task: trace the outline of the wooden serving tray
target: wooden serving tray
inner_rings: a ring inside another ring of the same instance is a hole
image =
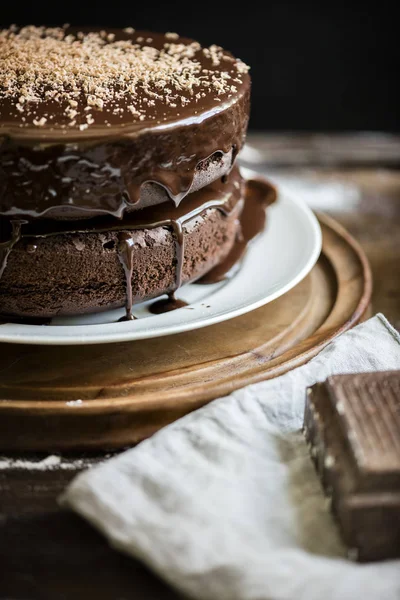
[[[307,278],[281,298],[244,316],[202,329],[161,338],[124,343],[89,346],[28,346],[0,344],[0,450],[41,451],[119,448],[137,443],[162,427],[213,399],[225,395],[245,385],[277,376],[307,361],[321,350],[332,338],[353,326],[362,319],[369,305],[372,285],[370,269],[364,253],[347,231],[330,217],[319,215],[323,236],[323,249],[319,261]]]

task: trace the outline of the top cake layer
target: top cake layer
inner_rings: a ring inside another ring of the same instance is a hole
[[[202,48],[200,44],[172,33],[158,34],[132,30],[80,30],[69,28],[26,27],[21,29],[13,28],[0,32],[0,216],[28,218],[85,218],[107,213],[119,217],[128,212],[171,199],[177,204],[189,193],[206,185],[229,171],[245,137],[249,113],[250,81],[245,64],[218,46]]]
[[[122,30],[79,30],[71,28],[50,28],[29,26],[21,29],[13,28],[0,32],[0,125],[1,132],[14,137],[40,140],[81,139],[125,133],[134,134],[149,128],[162,129],[187,122],[201,122],[210,113],[219,112],[234,101],[248,86],[248,66],[218,46],[202,48],[199,43],[173,33],[159,34],[134,30],[130,28]]]

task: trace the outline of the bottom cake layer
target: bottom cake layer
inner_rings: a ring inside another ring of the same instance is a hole
[[[15,221],[11,223],[2,222],[2,235],[0,242],[0,315],[21,318],[51,318],[57,316],[89,313],[125,306],[127,318],[133,318],[131,312],[132,305],[166,293],[170,295],[185,283],[196,280],[207,274],[208,283],[220,278],[242,255],[249,240],[264,228],[266,207],[276,199],[275,189],[264,181],[253,180],[244,184],[236,167],[226,180],[220,180],[190,195],[177,207],[171,201],[127,215],[121,220],[101,217],[80,222],[37,220],[30,223]]]
[[[126,284],[124,270],[119,259],[118,245],[120,232],[112,231],[105,233],[86,233],[66,234],[37,240],[35,252],[30,253],[28,241],[21,241],[11,254],[1,285],[0,304],[0,313],[20,316],[53,317],[57,315],[78,314],[124,306],[126,299]],[[137,302],[175,290],[177,264],[174,233],[164,226],[156,229],[127,232],[134,244],[132,258],[134,265],[132,276],[133,302]],[[223,259],[233,245],[237,229],[237,215],[224,216],[213,208],[196,223],[189,223],[184,233],[185,237],[184,259],[182,269],[182,284],[198,278]]]
[[[13,232],[3,233],[2,256],[3,273],[0,282],[0,314],[21,317],[51,318],[58,315],[79,314],[126,306],[128,316],[132,304],[176,290],[182,284],[199,278],[224,259],[234,244],[240,228],[239,218],[243,207],[243,183],[236,168],[224,183],[220,180],[189,196],[176,208],[171,202],[139,211],[120,220],[99,218],[83,222],[59,222],[39,220],[31,223],[13,223]]]

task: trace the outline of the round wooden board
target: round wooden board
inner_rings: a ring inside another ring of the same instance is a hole
[[[257,310],[232,320],[191,332],[156,339],[100,346],[28,346],[0,344],[1,363],[0,380],[0,450],[39,451],[118,448],[137,443],[162,427],[213,399],[225,395],[245,385],[277,376],[309,360],[335,336],[350,328],[362,319],[369,305],[372,285],[370,269],[364,253],[346,230],[330,217],[318,215],[324,237],[321,258],[308,277],[284,296]]]

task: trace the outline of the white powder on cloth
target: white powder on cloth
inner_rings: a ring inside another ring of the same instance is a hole
[[[45,471],[60,470],[78,470],[89,467],[93,464],[100,462],[98,459],[86,458],[67,459],[57,455],[50,455],[42,459],[30,459],[0,456],[0,471],[11,470]],[[109,455],[100,458],[103,460],[109,458]]]

